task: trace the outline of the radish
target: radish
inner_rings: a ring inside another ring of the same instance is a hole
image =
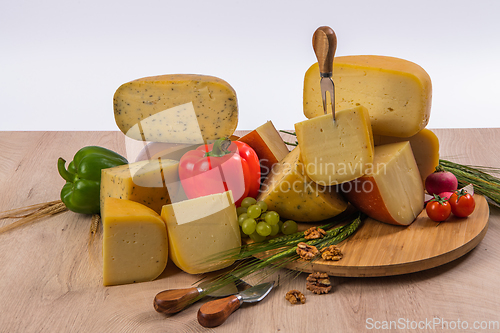
[[[451,196],[454,192],[442,192],[437,195],[447,201],[449,200]]]
[[[457,190],[458,186],[458,182],[456,177],[453,173],[443,170],[436,166],[436,171],[428,176],[425,181],[425,187],[427,191],[430,195],[437,194],[444,192],[453,192]]]

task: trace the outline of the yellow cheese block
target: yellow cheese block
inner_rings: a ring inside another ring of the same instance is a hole
[[[439,163],[439,141],[436,135],[430,129],[424,129],[411,137],[403,138],[375,135],[373,137],[375,146],[404,141],[409,141],[422,179],[424,183],[427,176],[434,172]]]
[[[294,149],[280,162],[275,164],[263,185],[257,200],[266,202],[269,211],[275,211],[280,215],[281,219],[292,219],[296,221],[307,222],[311,222],[320,221],[337,215],[344,211],[347,207],[347,203],[337,191],[336,187],[330,186],[325,187],[313,182],[305,173],[305,166],[301,161],[300,145]]]
[[[344,109],[359,105],[363,105],[368,109],[374,134],[390,136],[407,137],[414,135],[425,127],[429,120],[431,107],[432,87],[430,78],[426,71],[416,64],[402,59],[391,57],[367,55],[343,56],[334,58],[333,79],[335,86],[335,98],[336,110]],[[305,75],[303,97],[303,110],[306,118],[313,118],[324,114],[321,95],[319,70],[317,62],[308,69]]]
[[[248,144],[248,145],[254,149],[258,156],[260,161],[262,174],[264,176],[268,174],[274,164],[282,160],[289,152],[289,150],[279,133],[276,129],[271,121],[267,121],[267,122],[237,140]]]
[[[105,197],[111,197],[135,201],[143,204],[160,214],[163,205],[170,203],[178,192],[180,185],[178,173],[178,161],[158,158],[157,159],[142,161],[101,170],[101,184],[100,195],[101,211],[103,208]]]
[[[217,270],[231,265],[234,261],[210,260],[219,253],[241,246],[241,238],[236,209],[231,191],[210,195],[163,206],[161,215],[166,223],[169,235],[169,243],[170,257],[177,267],[190,274],[197,274]]]
[[[114,108],[115,120],[121,131],[131,138],[144,141],[183,143],[204,143],[204,140],[214,140],[232,135],[238,124],[238,108],[236,94],[233,88],[226,82],[219,78],[211,76],[190,74],[173,74],[141,78],[124,84],[117,89],[114,96]]]
[[[325,186],[338,184],[352,180],[363,175],[366,169],[370,167],[373,160],[373,141],[369,115],[365,107],[359,106],[354,108],[336,111],[336,119],[334,124],[331,114],[320,116],[295,124],[297,140],[300,147],[302,160],[305,166],[305,172],[314,182]]]
[[[372,218],[386,223],[400,225],[408,225],[415,220],[424,207],[424,188],[409,142],[405,141],[375,147],[375,156],[372,169],[365,175],[355,180],[339,186],[350,203]]]
[[[166,266],[168,259],[168,245],[166,225],[158,214],[144,205],[129,200],[113,198],[106,198],[101,212],[103,227],[103,284],[107,286],[148,281],[154,280],[162,273]]]

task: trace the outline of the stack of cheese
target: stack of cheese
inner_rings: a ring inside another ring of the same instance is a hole
[[[353,127],[354,121],[345,127],[339,118],[337,126],[345,131],[336,134],[341,137],[319,142],[314,146],[309,145],[301,147],[303,157],[313,156],[333,150],[331,143],[344,141],[354,147],[375,145],[373,158],[364,157],[363,174],[348,169],[344,170],[344,177],[336,177],[338,188],[349,202],[372,218],[391,224],[407,225],[414,221],[423,208],[424,200],[423,182],[438,164],[438,141],[435,135],[425,128],[429,120],[431,104],[431,81],[427,73],[419,66],[408,61],[396,58],[379,56],[348,56],[336,58],[334,62],[333,79],[336,87],[335,106],[340,116],[349,110],[353,114],[354,107],[368,112],[372,131],[364,142],[357,139],[356,144],[352,145],[352,132],[364,129],[362,124]],[[317,119],[324,116],[319,81],[319,70],[317,62],[306,72],[304,84],[304,114],[309,118]],[[355,153],[359,159],[361,148],[338,152],[337,160],[353,160],[347,155]],[[303,123],[295,125],[300,146],[301,140],[300,136],[304,134]],[[320,135],[309,128],[307,135]],[[311,174],[311,178],[324,180],[316,174]],[[316,131],[324,131],[319,125]]]
[[[423,181],[437,166],[439,157],[438,153],[439,147],[437,137],[425,127],[429,121],[431,102],[431,82],[429,76],[420,66],[402,59],[379,56],[347,56],[335,58],[333,74],[336,91],[335,101],[336,119],[334,124],[331,116],[324,115],[318,64],[313,64],[305,74],[303,106],[305,115],[309,120],[295,125],[299,146],[274,167],[264,184],[259,198],[285,217],[305,222],[319,220],[336,215],[346,207],[344,199],[371,217],[386,223],[405,225],[410,224],[422,210],[424,201]],[[322,163],[321,159],[326,160],[330,163]]]
[[[234,202],[231,191],[195,199],[182,201],[185,197],[180,183],[178,171],[179,160],[184,153],[209,140],[232,135],[237,126],[238,110],[234,89],[226,82],[216,77],[179,74],[143,78],[126,83],[119,87],[114,96],[115,119],[120,130],[130,138],[142,141],[152,141],[158,145],[149,146],[145,154],[148,159],[117,167],[102,170],[101,181],[101,212],[103,224],[103,284],[110,285],[148,281],[158,278],[165,268],[169,257],[181,269],[192,274],[206,272],[227,267],[232,261],[207,261],[215,254],[241,246],[241,240]]]
[[[409,225],[423,209],[423,181],[438,163],[438,142],[436,136],[425,128],[429,120],[431,99],[431,84],[428,74],[418,65],[401,59],[377,56],[336,57],[334,64],[337,120],[344,130],[329,138],[321,133],[330,125],[324,121],[318,65],[312,65],[304,77],[304,114],[319,124],[304,130],[299,122],[296,127],[299,142],[306,140],[309,144],[301,144],[290,152],[270,120],[240,139],[253,147],[259,157],[264,178],[258,199],[266,202],[269,210],[277,211],[281,218],[305,222],[321,221],[339,215],[350,203],[371,217],[386,223]],[[212,77],[197,75],[168,75],[141,79],[124,84],[117,90],[114,100],[116,122],[125,135],[138,140],[166,143],[167,148],[145,154],[148,160],[103,170],[101,185],[101,207],[104,230],[104,284],[109,285],[151,280],[161,274],[169,258],[181,269],[191,274],[207,272],[229,266],[231,262],[206,261],[209,257],[240,245],[240,234],[234,201],[230,192],[186,201],[178,176],[178,161],[184,152],[205,141],[232,136],[237,124],[238,112],[235,92],[225,81]],[[319,170],[311,168],[310,156],[321,156],[326,153],[336,161],[358,161],[362,166],[359,170],[352,163],[342,171],[345,177],[326,172],[330,182],[325,182]],[[337,144],[363,148],[361,153],[337,152],[331,144],[334,140]],[[314,140],[316,136],[328,139],[320,141]]]
[[[237,99],[233,88],[226,82],[216,77],[184,74],[150,77],[132,81],[121,86],[116,92],[114,98],[115,119],[118,126],[127,137],[142,141],[151,141],[141,153],[135,163],[102,170],[101,181],[101,211],[104,233],[103,254],[104,258],[103,281],[105,285],[111,285],[154,280],[163,272],[169,258],[181,269],[190,274],[203,273],[227,267],[233,261],[211,260],[217,254],[241,246],[241,239],[234,200],[231,191],[188,200],[184,193],[178,174],[179,161],[183,154],[205,142],[223,137],[231,137],[236,127],[238,118]],[[252,146],[259,156],[264,175],[288,153],[288,149],[272,123],[269,121],[240,139]]]

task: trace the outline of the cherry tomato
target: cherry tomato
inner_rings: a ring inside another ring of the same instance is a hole
[[[426,211],[429,218],[437,222],[441,222],[447,219],[451,214],[451,207],[450,203],[437,195],[434,195],[434,199],[431,200],[426,206]]]
[[[475,205],[475,201],[473,197],[463,189],[455,192],[450,198],[449,201],[451,208],[453,214],[458,217],[466,217],[470,215],[474,211]]]

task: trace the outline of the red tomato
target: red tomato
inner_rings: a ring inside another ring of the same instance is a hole
[[[475,201],[473,197],[463,189],[455,192],[450,198],[449,201],[451,208],[453,214],[458,217],[466,217],[470,215],[474,211],[475,205]]]
[[[430,201],[426,206],[426,211],[429,218],[437,222],[441,222],[447,219],[451,214],[451,207],[448,201],[446,201],[442,198],[435,194],[435,198]]]

